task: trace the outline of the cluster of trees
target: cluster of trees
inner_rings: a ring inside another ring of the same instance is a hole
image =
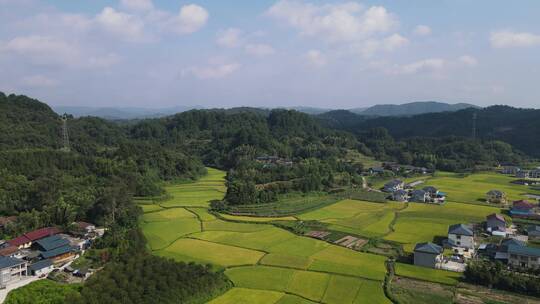
[[[66,303],[66,299],[78,298],[81,287],[81,284],[61,284],[48,280],[39,280],[23,287],[17,289],[16,292],[10,292],[6,298],[3,304],[23,304],[27,303],[40,304],[55,304]]]
[[[396,161],[403,164],[455,172],[471,170],[477,167],[491,167],[503,163],[509,163],[518,164],[523,162],[526,158],[524,154],[514,150],[510,145],[501,141],[475,140],[469,138],[452,136],[440,137],[412,137],[399,140],[395,140],[386,129],[379,127],[358,133],[359,140],[365,144],[364,154],[373,156],[378,159]]]
[[[279,194],[284,194],[290,192],[297,192],[328,191],[335,188],[361,184],[361,172],[362,168],[343,161],[336,156],[323,160],[316,158],[297,159],[297,161],[287,165],[262,163],[248,160],[244,161],[227,174],[227,192],[225,198],[227,203],[233,205],[265,203],[276,201]]]
[[[534,296],[540,296],[540,280],[536,274],[526,274],[507,270],[505,266],[499,262],[483,261],[475,261],[468,264],[464,276],[465,280],[470,283],[487,286],[487,287],[500,289]]]

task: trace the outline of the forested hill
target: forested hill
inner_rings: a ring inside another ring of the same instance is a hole
[[[478,108],[477,106],[465,103],[451,104],[432,101],[427,101],[423,102],[414,102],[397,105],[390,104],[384,105],[376,105],[366,109],[350,110],[355,113],[367,116],[407,116],[423,114],[427,113],[450,112],[456,111],[468,108]]]
[[[486,140],[497,140],[509,143],[514,147],[532,156],[540,157],[540,136],[536,136],[540,133],[540,110],[534,109],[520,109],[507,106],[493,106],[483,109],[475,109],[471,108],[453,112],[434,113],[418,115],[409,117],[384,117],[369,119],[360,115],[337,113],[330,112],[320,116],[324,124],[356,133],[378,127],[386,128],[391,136],[397,139],[416,137],[427,137],[438,138],[448,136],[457,136],[467,138],[472,137],[473,121],[473,113],[477,115],[476,125],[477,137]]]

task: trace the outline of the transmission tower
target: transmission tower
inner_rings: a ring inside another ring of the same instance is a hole
[[[69,138],[67,120],[68,122],[68,115],[66,114],[65,113],[62,117],[62,130],[63,142],[63,146],[62,150],[66,152],[69,152],[70,150],[70,145]]]
[[[473,113],[472,130],[472,139],[475,140],[477,135],[477,129],[476,125],[477,121],[477,113]]]

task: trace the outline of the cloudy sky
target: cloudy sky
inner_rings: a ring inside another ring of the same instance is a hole
[[[480,105],[507,104],[524,107],[540,107],[540,1],[464,0],[353,1],[313,0],[166,0],[0,0],[0,91],[29,95],[53,105],[165,107],[191,105],[228,107],[245,105],[270,107],[299,105],[333,108],[351,108],[383,103],[401,103],[423,100],[435,100],[453,103],[468,102]]]

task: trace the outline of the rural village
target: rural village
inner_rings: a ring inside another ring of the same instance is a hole
[[[88,278],[96,269],[85,267],[75,268],[70,266],[91,247],[93,242],[105,233],[104,228],[98,228],[93,224],[85,222],[74,222],[68,231],[63,231],[56,227],[45,227],[25,233],[11,240],[0,240],[0,302],[4,300],[9,291],[40,279],[44,279],[56,273],[66,273],[62,278],[57,275],[55,279],[68,283],[81,282]],[[0,229],[4,229],[17,219],[13,217],[0,217]]]

